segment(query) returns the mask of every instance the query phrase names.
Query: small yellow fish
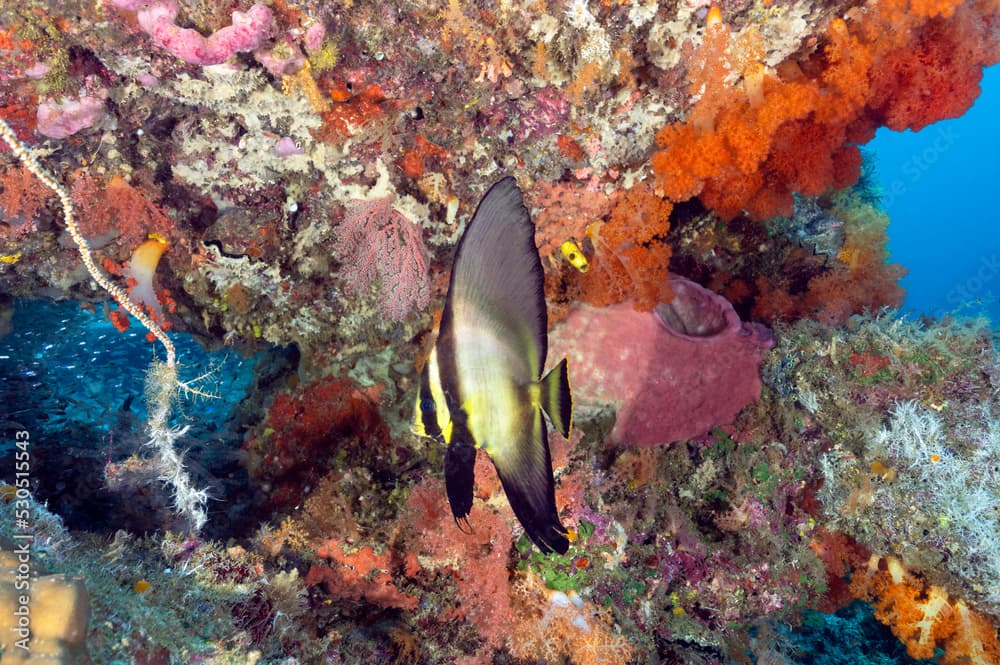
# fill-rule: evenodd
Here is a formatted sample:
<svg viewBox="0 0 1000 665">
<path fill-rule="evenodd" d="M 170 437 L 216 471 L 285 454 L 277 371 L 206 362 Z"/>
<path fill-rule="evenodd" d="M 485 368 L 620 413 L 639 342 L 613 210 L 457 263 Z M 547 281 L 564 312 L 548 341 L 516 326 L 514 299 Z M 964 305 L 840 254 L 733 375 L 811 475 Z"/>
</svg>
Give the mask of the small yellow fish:
<svg viewBox="0 0 1000 665">
<path fill-rule="evenodd" d="M 133 588 L 134 592 L 141 594 L 147 591 L 152 586 L 149 582 L 145 580 L 139 580 L 134 584 Z"/>
<path fill-rule="evenodd" d="M 585 273 L 589 270 L 589 263 L 586 257 L 578 245 L 574 240 L 568 240 L 561 244 L 560 250 L 563 255 L 570 264 L 580 272 Z"/>
</svg>

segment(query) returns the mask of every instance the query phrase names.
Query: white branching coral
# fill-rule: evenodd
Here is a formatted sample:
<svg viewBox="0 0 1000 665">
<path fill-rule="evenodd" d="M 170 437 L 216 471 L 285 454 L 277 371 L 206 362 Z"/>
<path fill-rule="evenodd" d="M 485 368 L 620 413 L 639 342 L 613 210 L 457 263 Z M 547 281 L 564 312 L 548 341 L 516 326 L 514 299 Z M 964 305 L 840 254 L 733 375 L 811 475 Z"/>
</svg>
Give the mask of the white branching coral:
<svg viewBox="0 0 1000 665">
<path fill-rule="evenodd" d="M 952 573 L 983 593 L 984 600 L 994 607 L 1000 605 L 1000 423 L 984 408 L 980 422 L 967 424 L 960 433 L 946 427 L 938 413 L 917 401 L 903 401 L 893 405 L 887 425 L 870 435 L 864 458 L 845 465 L 834 450 L 824 456 L 822 470 L 830 487 L 843 486 L 849 477 L 865 477 L 864 468 L 869 461 L 880 460 L 881 465 L 895 470 L 895 481 L 868 486 L 865 505 L 872 505 L 882 518 L 893 524 L 920 523 L 927 540 L 938 543 L 950 553 L 946 565 Z M 844 505 L 850 506 L 858 502 L 849 498 Z"/>
</svg>

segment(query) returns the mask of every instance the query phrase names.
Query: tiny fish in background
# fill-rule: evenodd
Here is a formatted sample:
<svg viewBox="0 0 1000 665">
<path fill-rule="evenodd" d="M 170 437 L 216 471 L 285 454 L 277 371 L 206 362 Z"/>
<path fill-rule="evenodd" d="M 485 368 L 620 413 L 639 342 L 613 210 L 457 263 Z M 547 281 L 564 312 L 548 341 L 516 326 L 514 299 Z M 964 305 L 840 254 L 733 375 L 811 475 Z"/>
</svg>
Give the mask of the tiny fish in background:
<svg viewBox="0 0 1000 665">
<path fill-rule="evenodd" d="M 444 459 L 447 496 L 455 519 L 461 528 L 472 507 L 476 449 L 484 449 L 494 464 L 514 513 L 535 545 L 544 552 L 565 553 L 568 548 L 567 532 L 559 520 L 555 504 L 553 474 L 543 410 L 560 433 L 567 438 L 571 428 L 572 402 L 565 358 L 541 380 L 547 352 L 547 313 L 543 287 L 544 275 L 534 239 L 534 227 L 514 178 L 508 177 L 494 184 L 483 198 L 458 245 L 437 341 L 422 372 L 415 421 L 417 434 L 438 438 L 449 445 Z"/>
</svg>

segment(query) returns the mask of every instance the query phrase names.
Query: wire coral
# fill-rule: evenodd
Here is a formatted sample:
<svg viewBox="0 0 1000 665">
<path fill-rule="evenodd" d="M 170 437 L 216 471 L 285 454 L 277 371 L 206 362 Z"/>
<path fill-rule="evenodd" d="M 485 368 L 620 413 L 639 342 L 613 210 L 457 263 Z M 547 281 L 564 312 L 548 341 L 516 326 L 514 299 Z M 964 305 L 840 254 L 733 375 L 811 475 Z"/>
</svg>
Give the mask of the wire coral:
<svg viewBox="0 0 1000 665">
<path fill-rule="evenodd" d="M 194 489 L 180 453 L 176 449 L 176 442 L 187 430 L 170 426 L 172 408 L 179 392 L 198 392 L 187 384 L 179 381 L 177 374 L 176 350 L 172 341 L 160 326 L 142 311 L 141 307 L 120 287 L 112 282 L 95 263 L 88 241 L 83 235 L 77 222 L 72 198 L 66 188 L 43 168 L 20 141 L 5 120 L 0 119 L 0 136 L 23 165 L 59 198 L 66 227 L 90 276 L 126 311 L 140 321 L 155 338 L 160 341 L 167 353 L 164 363 L 154 361 L 146 375 L 145 394 L 150 407 L 146 426 L 149 439 L 146 444 L 154 451 L 160 478 L 172 488 L 176 511 L 186 517 L 195 531 L 199 530 L 207 519 L 207 491 Z"/>
</svg>

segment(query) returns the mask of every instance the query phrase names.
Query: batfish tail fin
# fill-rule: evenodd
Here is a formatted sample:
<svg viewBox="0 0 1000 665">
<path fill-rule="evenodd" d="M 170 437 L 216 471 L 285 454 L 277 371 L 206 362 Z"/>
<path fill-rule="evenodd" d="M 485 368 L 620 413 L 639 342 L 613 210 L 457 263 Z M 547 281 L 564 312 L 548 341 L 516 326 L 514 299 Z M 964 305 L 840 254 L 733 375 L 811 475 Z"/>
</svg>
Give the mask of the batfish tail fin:
<svg viewBox="0 0 1000 665">
<path fill-rule="evenodd" d="M 556 430 L 565 438 L 569 438 L 572 426 L 572 396 L 568 373 L 568 363 L 566 357 L 542 379 L 541 404 L 542 408 L 548 416 Z"/>
</svg>

